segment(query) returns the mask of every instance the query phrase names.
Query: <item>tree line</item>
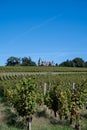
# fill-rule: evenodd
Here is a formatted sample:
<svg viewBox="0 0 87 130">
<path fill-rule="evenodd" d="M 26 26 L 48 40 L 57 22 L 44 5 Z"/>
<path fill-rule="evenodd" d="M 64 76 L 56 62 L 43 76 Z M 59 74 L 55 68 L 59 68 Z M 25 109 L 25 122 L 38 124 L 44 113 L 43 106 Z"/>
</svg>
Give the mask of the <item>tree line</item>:
<svg viewBox="0 0 87 130">
<path fill-rule="evenodd" d="M 25 57 L 21 58 L 12 56 L 8 58 L 6 62 L 6 66 L 43 66 L 41 65 L 39 64 L 39 60 L 38 59 L 38 64 L 34 61 L 30 58 L 32 57 Z M 64 61 L 59 64 L 58 63 L 54 64 L 53 65 L 53 66 L 66 67 L 87 67 L 87 61 L 85 61 L 81 58 L 79 57 L 77 57 L 71 60 L 68 60 Z M 50 66 L 52 66 L 52 64 L 47 65 Z M 42 65 L 44 66 L 46 65 Z"/>
<path fill-rule="evenodd" d="M 6 62 L 6 66 L 36 66 L 36 63 L 30 58 L 32 57 L 26 57 L 20 58 L 12 56 L 8 58 Z"/>
<path fill-rule="evenodd" d="M 77 57 L 72 60 L 67 60 L 63 62 L 60 64 L 59 65 L 59 66 L 64 67 L 87 67 L 87 61 L 85 61 L 81 58 Z"/>
</svg>

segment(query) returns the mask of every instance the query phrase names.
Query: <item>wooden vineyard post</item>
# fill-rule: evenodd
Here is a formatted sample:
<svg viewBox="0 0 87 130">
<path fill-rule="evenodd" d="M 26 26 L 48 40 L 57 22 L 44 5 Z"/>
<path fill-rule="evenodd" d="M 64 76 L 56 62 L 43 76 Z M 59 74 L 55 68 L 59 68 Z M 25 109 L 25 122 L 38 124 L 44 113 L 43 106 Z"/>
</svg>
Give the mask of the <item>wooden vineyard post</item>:
<svg viewBox="0 0 87 130">
<path fill-rule="evenodd" d="M 74 107 L 73 106 L 72 104 L 70 115 L 70 125 L 74 126 L 75 124 L 76 116 L 76 112 Z M 72 91 L 71 104 L 74 103 L 76 102 L 74 101 L 73 100 L 73 99 L 75 95 L 75 83 L 73 83 L 72 87 Z"/>
<path fill-rule="evenodd" d="M 28 116 L 26 119 L 27 126 L 27 130 L 31 130 L 31 128 L 32 116 Z"/>
<path fill-rule="evenodd" d="M 44 97 L 46 94 L 46 89 L 47 85 L 48 84 L 44 83 Z"/>
</svg>

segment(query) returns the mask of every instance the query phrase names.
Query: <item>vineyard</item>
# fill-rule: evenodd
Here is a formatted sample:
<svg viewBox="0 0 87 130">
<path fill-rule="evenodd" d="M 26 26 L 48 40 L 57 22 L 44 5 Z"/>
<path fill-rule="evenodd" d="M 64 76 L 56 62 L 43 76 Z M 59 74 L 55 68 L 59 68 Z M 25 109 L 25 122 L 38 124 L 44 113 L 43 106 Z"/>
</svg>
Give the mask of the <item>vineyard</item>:
<svg viewBox="0 0 87 130">
<path fill-rule="evenodd" d="M 11 120 L 10 125 L 14 124 L 14 126 L 18 127 L 16 121 L 20 121 L 21 124 L 19 128 L 24 129 L 31 130 L 30 126 L 31 120 L 32 116 L 33 117 L 32 122 L 32 130 L 70 130 L 74 129 L 79 130 L 86 130 L 87 128 L 87 121 L 86 123 L 87 117 L 87 109 L 86 111 L 87 105 L 87 73 L 86 75 L 87 69 L 85 68 L 66 68 L 46 67 L 39 67 L 41 68 L 35 67 L 18 67 L 13 69 L 13 67 L 1 67 L 0 70 L 0 93 L 1 97 L 3 97 L 7 104 L 9 104 L 11 112 L 15 113 L 16 119 L 12 119 L 15 117 L 11 117 L 12 120 Z M 46 125 L 48 125 L 48 127 L 43 124 L 42 122 L 42 127 L 40 122 L 43 117 L 46 122 L 45 123 L 50 122 Z M 9 116 L 5 123 L 6 124 L 8 124 Z M 57 72 L 64 72 L 62 73 L 55 73 Z M 39 73 L 34 73 L 36 72 L 41 72 Z M 26 122 L 27 120 L 27 124 L 26 126 Z M 2 124 L 2 128 L 3 130 L 3 126 Z M 34 123 L 37 122 L 37 124 Z M 9 128 L 6 129 L 9 130 Z"/>
<path fill-rule="evenodd" d="M 78 67 L 63 67 L 49 66 L 0 66 L 0 70 L 1 74 L 3 72 L 9 72 L 7 73 L 12 72 L 87 72 L 87 68 L 84 68 L 80 67 L 82 68 Z"/>
</svg>

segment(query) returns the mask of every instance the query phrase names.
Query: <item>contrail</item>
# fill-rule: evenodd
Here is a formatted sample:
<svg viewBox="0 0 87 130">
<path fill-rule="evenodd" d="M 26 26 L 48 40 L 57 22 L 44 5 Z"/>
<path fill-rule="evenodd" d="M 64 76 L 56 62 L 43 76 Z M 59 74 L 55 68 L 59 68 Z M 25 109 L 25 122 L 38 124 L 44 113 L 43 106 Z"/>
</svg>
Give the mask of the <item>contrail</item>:
<svg viewBox="0 0 87 130">
<path fill-rule="evenodd" d="M 32 27 L 29 29 L 28 29 L 19 35 L 15 37 L 15 39 L 10 41 L 10 43 L 14 42 L 16 40 L 20 37 L 27 33 L 28 33 L 34 30 L 38 29 L 43 26 L 51 22 L 51 21 L 55 21 L 54 20 L 58 18 L 56 17 L 61 17 L 62 15 L 63 14 L 59 14 L 57 15 L 52 17 L 46 20 L 40 24 L 37 25 Z"/>
<path fill-rule="evenodd" d="M 40 24 L 32 27 L 28 30 L 23 33 L 23 34 L 29 32 L 30 32 L 43 26 L 47 24 L 52 21 L 53 21 L 58 17 L 63 16 L 60 14 L 55 16 L 54 16 L 46 20 Z"/>
</svg>

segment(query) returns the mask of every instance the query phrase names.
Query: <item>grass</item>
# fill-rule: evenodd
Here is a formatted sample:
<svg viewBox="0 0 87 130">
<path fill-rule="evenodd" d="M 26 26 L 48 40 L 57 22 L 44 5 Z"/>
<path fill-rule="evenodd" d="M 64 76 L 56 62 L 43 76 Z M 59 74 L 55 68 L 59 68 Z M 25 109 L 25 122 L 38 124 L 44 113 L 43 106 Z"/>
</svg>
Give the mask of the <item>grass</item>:
<svg viewBox="0 0 87 130">
<path fill-rule="evenodd" d="M 35 127 L 35 129 L 33 127 L 32 130 L 70 130 L 72 129 L 66 127 L 62 129 L 58 127 L 46 128 L 48 127 L 42 126 L 38 128 Z M 22 129 L 12 127 L 9 127 L 5 124 L 0 124 L 0 130 L 24 130 Z"/>
<path fill-rule="evenodd" d="M 16 114 L 13 109 L 12 107 L 11 109 L 11 107 L 7 102 L 5 99 L 6 98 L 0 97 L 0 130 L 26 130 L 25 126 L 24 128 L 23 120 L 19 120 L 22 118 L 18 118 L 17 112 Z M 59 123 L 57 124 L 54 119 L 50 117 L 47 115 L 46 114 L 43 110 L 40 114 L 39 112 L 39 116 L 38 113 L 33 116 L 32 126 L 32 130 L 73 130 L 67 126 L 62 126 L 60 122 L 60 125 Z"/>
<path fill-rule="evenodd" d="M 72 130 L 72 128 L 70 128 L 67 126 L 63 126 L 60 124 L 61 125 L 57 124 L 53 125 L 55 124 L 51 124 L 50 120 L 46 119 L 42 117 L 39 118 L 41 119 L 35 118 L 34 119 L 32 123 L 32 130 Z"/>
<path fill-rule="evenodd" d="M 6 124 L 1 122 L 0 125 L 0 130 L 23 130 L 21 129 L 10 126 L 6 125 Z"/>
<path fill-rule="evenodd" d="M 51 127 L 48 126 L 42 125 L 36 128 L 36 126 L 34 127 L 33 125 L 32 130 L 73 130 L 70 128 L 66 127 L 66 126 L 62 128 L 62 127 L 55 126 L 53 127 L 49 126 Z M 17 128 L 10 126 L 9 126 L 4 123 L 0 123 L 0 130 L 25 130 L 23 129 Z"/>
<path fill-rule="evenodd" d="M 7 103 L 6 98 L 2 97 L 0 97 L 0 130 L 26 130 L 25 126 L 24 128 L 23 119 L 22 121 L 20 117 L 19 119 L 17 113 L 15 113 L 15 112 L 11 106 Z M 59 121 L 56 117 L 55 119 L 52 115 L 48 115 L 48 113 L 45 113 L 47 112 L 43 110 L 43 111 L 36 112 L 38 113 L 33 116 L 32 126 L 32 130 L 74 130 L 69 126 L 68 122 L 64 121 Z M 82 120 L 81 122 L 82 130 L 87 130 L 87 111 L 84 111 L 81 116 Z"/>
</svg>

